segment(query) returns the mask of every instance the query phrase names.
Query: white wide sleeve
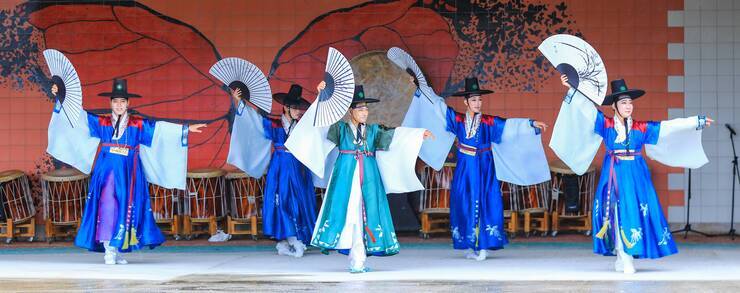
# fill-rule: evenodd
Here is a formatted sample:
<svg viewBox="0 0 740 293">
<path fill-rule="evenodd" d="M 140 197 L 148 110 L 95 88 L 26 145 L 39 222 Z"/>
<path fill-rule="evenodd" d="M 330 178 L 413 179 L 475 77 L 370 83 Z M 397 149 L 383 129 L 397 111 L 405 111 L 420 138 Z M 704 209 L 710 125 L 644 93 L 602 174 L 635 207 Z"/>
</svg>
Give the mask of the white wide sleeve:
<svg viewBox="0 0 740 293">
<path fill-rule="evenodd" d="M 331 173 L 331 167 L 327 167 L 327 156 L 337 146 L 327 139 L 327 134 L 330 127 L 314 127 L 313 124 L 316 114 L 316 101 L 308 109 L 296 125 L 291 134 L 286 141 L 284 145 L 301 163 L 312 171 L 314 175 L 322 179 L 328 174 L 325 170 Z"/>
<path fill-rule="evenodd" d="M 393 138 L 387 151 L 377 151 L 377 161 L 386 193 L 402 193 L 411 192 L 424 189 L 418 178 L 415 172 L 416 159 L 419 155 L 419 152 L 422 147 L 423 137 L 425 129 L 417 128 L 397 127 L 394 131 Z"/>
<path fill-rule="evenodd" d="M 312 172 L 312 180 L 315 188 L 324 188 L 324 189 L 328 187 L 335 163 L 339 155 L 338 148 L 333 148 L 328 155 L 326 159 L 325 164 L 324 172 L 323 176 L 318 176 Z"/>
<path fill-rule="evenodd" d="M 556 155 L 577 174 L 581 175 L 586 172 L 594 158 L 602 141 L 602 137 L 595 132 L 595 125 L 598 111 L 592 102 L 580 93 L 570 89 L 566 95 L 566 99 L 562 104 L 557 119 L 553 128 L 553 132 L 549 145 Z"/>
<path fill-rule="evenodd" d="M 165 188 L 174 188 L 184 190 L 186 189 L 186 181 L 188 154 L 188 126 L 162 121 L 157 121 L 155 125 L 151 146 L 140 145 L 140 156 L 147 181 Z"/>
<path fill-rule="evenodd" d="M 691 168 L 693 169 L 698 168 L 709 162 L 703 149 L 701 137 L 704 124 L 703 117 L 694 116 L 687 118 L 679 118 L 660 122 L 660 127 L 658 139 L 656 144 L 646 144 L 645 147 L 647 156 L 661 163 L 673 167 Z"/>
<path fill-rule="evenodd" d="M 254 109 L 240 102 L 235 117 L 230 139 L 230 144 L 227 162 L 232 165 L 243 171 L 249 176 L 255 178 L 259 178 L 265 174 L 270 161 L 272 146 L 271 142 L 265 135 L 262 116 Z"/>
<path fill-rule="evenodd" d="M 63 113 L 56 110 L 52 114 L 48 129 L 48 141 L 47 152 L 56 159 L 65 163 L 73 167 L 86 174 L 90 174 L 100 140 L 99 138 L 91 136 L 88 121 L 89 115 L 85 110 L 80 114 L 77 126 L 73 128 Z M 57 109 L 61 109 L 57 102 Z"/>
<path fill-rule="evenodd" d="M 436 170 L 441 170 L 444 163 L 455 139 L 455 135 L 447 131 L 446 118 L 447 107 L 443 98 L 436 95 L 431 89 L 423 91 L 418 89 L 415 93 L 408 110 L 402 123 L 402 126 L 412 128 L 421 128 L 429 130 L 436 138 L 423 141 L 419 155 L 424 162 Z"/>
<path fill-rule="evenodd" d="M 492 149 L 496 173 L 499 180 L 520 185 L 529 185 L 536 184 L 550 180 L 550 173 L 548 164 L 541 141 L 541 136 L 538 132 L 531 124 L 530 119 L 512 118 L 506 120 L 500 143 L 495 144 Z"/>
</svg>

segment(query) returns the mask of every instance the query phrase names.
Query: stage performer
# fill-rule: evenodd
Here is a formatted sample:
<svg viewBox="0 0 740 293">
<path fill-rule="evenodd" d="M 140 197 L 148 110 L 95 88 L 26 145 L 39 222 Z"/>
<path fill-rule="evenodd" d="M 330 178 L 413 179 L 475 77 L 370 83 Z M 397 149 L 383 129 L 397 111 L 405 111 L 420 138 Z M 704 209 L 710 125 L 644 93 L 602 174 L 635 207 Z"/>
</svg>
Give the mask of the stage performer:
<svg viewBox="0 0 740 293">
<path fill-rule="evenodd" d="M 328 127 L 321 128 L 313 126 L 318 100 L 310 107 L 286 144 L 289 150 L 305 164 L 314 170 L 314 174 L 324 174 L 324 170 L 330 171 L 328 186 L 313 234 L 311 245 L 318 247 L 324 251 L 335 250 L 349 255 L 351 273 L 367 273 L 370 269 L 365 266 L 366 256 L 388 256 L 397 254 L 400 248 L 395 232 L 386 196 L 390 193 L 400 193 L 418 190 L 422 187 L 414 171 L 416 159 L 423 139 L 431 136 L 430 132 L 423 129 L 397 128 L 391 129 L 378 124 L 368 124 L 368 104 L 380 101 L 366 96 L 362 86 L 356 84 L 349 112 L 349 122 L 340 121 Z M 325 143 L 334 147 L 334 155 L 324 156 L 320 149 Z M 327 85 L 322 81 L 316 88 L 320 93 Z"/>
<path fill-rule="evenodd" d="M 464 97 L 465 113 L 460 113 L 445 104 L 445 99 L 433 93 L 432 88 L 418 88 L 404 120 L 404 126 L 437 129 L 454 135 L 457 140 L 457 161 L 451 185 L 450 206 L 450 227 L 454 249 L 467 250 L 466 258 L 481 261 L 488 257 L 488 250 L 502 249 L 507 244 L 500 181 L 504 181 L 524 186 L 541 183 L 550 180 L 549 169 L 541 141 L 541 132 L 546 130 L 548 126 L 544 122 L 528 119 L 506 119 L 481 113 L 483 102 L 482 96 L 493 92 L 480 87 L 477 77 L 465 78 L 463 91 L 455 93 L 451 96 Z M 444 159 L 451 146 L 451 140 L 449 145 L 426 149 L 426 143 L 422 148 L 423 152 L 440 153 L 427 157 Z M 430 166 L 441 166 L 443 162 L 427 161 Z M 418 84 L 413 74 L 410 81 Z M 445 135 L 434 133 L 438 136 Z"/>
<path fill-rule="evenodd" d="M 269 160 L 269 166 L 266 173 L 262 212 L 263 234 L 277 241 L 276 248 L 279 255 L 302 257 L 310 240 L 316 219 L 316 194 L 313 183 L 311 171 L 301 164 L 283 145 L 310 104 L 302 95 L 302 86 L 293 83 L 287 93 L 275 93 L 272 98 L 282 106 L 283 112 L 279 119 L 271 118 L 266 113 L 260 114 L 257 109 L 250 107 L 247 103 L 250 97 L 243 98 L 242 88 L 232 89 L 232 95 L 238 105 L 237 109 L 230 153 L 241 152 L 238 156 L 242 160 L 247 160 L 249 165 L 265 165 L 257 162 Z M 264 144 L 273 148 L 272 154 L 241 146 L 253 145 L 265 139 L 269 140 Z M 259 177 L 264 172 L 257 172 Z M 257 126 L 244 124 L 259 124 Z M 262 148 L 266 146 L 254 145 Z"/>
<path fill-rule="evenodd" d="M 614 117 L 607 117 L 586 97 L 571 87 L 566 76 L 562 74 L 561 81 L 568 90 L 553 131 L 553 139 L 550 145 L 557 155 L 573 170 L 585 170 L 590 165 L 603 139 L 606 150 L 593 204 L 593 252 L 608 257 L 616 254 L 615 270 L 627 274 L 635 273 L 633 258 L 659 258 L 677 253 L 677 249 L 666 221 L 645 160 L 641 154 L 644 147 L 648 156 L 661 163 L 674 167 L 697 168 L 708 162 L 701 145 L 701 131 L 714 121 L 706 116 L 696 116 L 663 121 L 641 121 L 633 119 L 634 101 L 645 94 L 644 90 L 628 88 L 624 80 L 620 79 L 611 82 L 611 94 L 606 96 L 601 105 L 611 107 L 614 112 Z"/>
<path fill-rule="evenodd" d="M 56 158 L 88 174 L 92 171 L 83 217 L 75 241 L 76 245 L 91 251 L 104 252 L 104 264 L 127 264 L 120 254 L 145 247 L 153 248 L 162 244 L 165 240 L 156 223 L 151 208 L 149 193 L 149 182 L 168 188 L 185 189 L 187 162 L 188 132 L 200 132 L 206 124 L 183 125 L 147 119 L 129 113 L 129 98 L 140 98 L 138 94 L 128 93 L 126 79 L 114 79 L 112 91 L 98 94 L 110 98 L 111 114 L 97 115 L 82 111 L 77 127 L 73 127 L 60 112 L 63 106 L 64 83 L 53 82 L 50 92 L 57 97 L 48 132 L 49 140 L 48 152 Z M 95 159 L 98 146 L 100 150 Z"/>
</svg>

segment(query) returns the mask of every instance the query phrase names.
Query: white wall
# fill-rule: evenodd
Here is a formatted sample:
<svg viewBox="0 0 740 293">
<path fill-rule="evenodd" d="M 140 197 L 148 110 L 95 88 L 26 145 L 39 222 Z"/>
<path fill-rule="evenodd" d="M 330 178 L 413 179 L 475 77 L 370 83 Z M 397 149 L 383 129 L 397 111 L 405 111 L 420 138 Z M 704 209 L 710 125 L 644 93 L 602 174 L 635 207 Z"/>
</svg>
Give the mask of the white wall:
<svg viewBox="0 0 740 293">
<path fill-rule="evenodd" d="M 692 171 L 692 223 L 703 223 L 702 228 L 726 232 L 729 227 L 731 201 L 732 175 L 731 168 L 732 152 L 728 131 L 723 124 L 728 123 L 740 132 L 740 0 L 684 0 L 684 11 L 668 11 L 668 27 L 684 27 L 684 43 L 673 43 L 668 45 L 669 59 L 684 60 L 684 76 L 672 76 L 668 78 L 669 91 L 684 92 L 684 109 L 669 109 L 670 118 L 704 114 L 713 118 L 718 123 L 704 131 L 703 141 L 710 163 L 698 170 Z M 669 174 L 669 189 L 686 189 L 687 173 L 682 174 Z M 669 223 L 679 223 L 685 221 L 685 207 L 670 207 L 668 213 Z M 737 186 L 735 222 L 740 224 L 740 185 Z"/>
</svg>

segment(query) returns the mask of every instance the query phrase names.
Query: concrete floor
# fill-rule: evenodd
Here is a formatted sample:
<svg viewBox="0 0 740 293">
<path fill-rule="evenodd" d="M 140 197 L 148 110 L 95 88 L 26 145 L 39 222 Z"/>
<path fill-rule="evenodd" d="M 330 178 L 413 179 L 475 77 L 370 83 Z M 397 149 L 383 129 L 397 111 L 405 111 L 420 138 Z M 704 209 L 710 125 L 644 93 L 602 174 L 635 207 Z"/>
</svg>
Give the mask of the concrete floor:
<svg viewBox="0 0 740 293">
<path fill-rule="evenodd" d="M 90 253 L 71 247 L 37 248 L 0 248 L 0 290 L 58 292 L 67 291 L 118 292 L 123 288 L 136 292 L 167 291 L 343 291 L 407 292 L 412 291 L 440 292 L 459 291 L 525 291 L 532 292 L 553 290 L 590 292 L 613 291 L 657 291 L 707 292 L 740 290 L 740 243 L 681 243 L 680 254 L 657 260 L 636 260 L 637 275 L 626 275 L 612 271 L 614 258 L 596 256 L 590 252 L 590 243 L 543 242 L 531 243 L 514 243 L 503 250 L 494 252 L 491 259 L 480 262 L 464 259 L 462 251 L 453 251 L 448 243 L 403 243 L 400 255 L 383 258 L 373 257 L 367 262 L 374 272 L 356 275 L 346 273 L 347 261 L 345 256 L 334 253 L 326 257 L 313 249 L 305 257 L 298 259 L 276 255 L 271 245 L 169 246 L 127 255 L 130 265 L 105 266 L 102 262 L 102 254 Z"/>
</svg>

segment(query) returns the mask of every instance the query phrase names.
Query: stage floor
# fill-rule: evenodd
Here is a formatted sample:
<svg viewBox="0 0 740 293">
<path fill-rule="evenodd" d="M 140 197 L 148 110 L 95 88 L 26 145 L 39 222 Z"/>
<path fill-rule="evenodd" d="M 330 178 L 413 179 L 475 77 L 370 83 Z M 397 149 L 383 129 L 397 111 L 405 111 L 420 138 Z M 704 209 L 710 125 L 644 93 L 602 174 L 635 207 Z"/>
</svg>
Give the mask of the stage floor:
<svg viewBox="0 0 740 293">
<path fill-rule="evenodd" d="M 710 243 L 679 243 L 680 254 L 657 260 L 636 260 L 637 275 L 625 275 L 613 271 L 613 257 L 603 257 L 592 254 L 589 242 L 517 242 L 500 251 L 493 251 L 492 258 L 480 262 L 463 258 L 463 251 L 454 251 L 448 243 L 416 241 L 402 244 L 401 254 L 390 257 L 370 257 L 367 264 L 374 271 L 366 274 L 349 274 L 346 269 L 348 264 L 346 256 L 335 253 L 324 255 L 312 249 L 301 259 L 276 255 L 270 242 L 239 241 L 250 245 L 185 246 L 167 246 L 126 255 L 130 265 L 102 265 L 102 254 L 92 253 L 72 247 L 29 247 L 0 249 L 0 284 L 4 284 L 0 290 L 10 288 L 32 291 L 54 291 L 65 290 L 104 291 L 125 288 L 135 291 L 168 290 L 247 290 L 286 291 L 299 290 L 334 291 L 360 290 L 421 291 L 449 291 L 454 288 L 479 291 L 557 289 L 568 291 L 634 290 L 645 291 L 717 291 L 734 290 L 740 286 L 740 242 Z"/>
</svg>

